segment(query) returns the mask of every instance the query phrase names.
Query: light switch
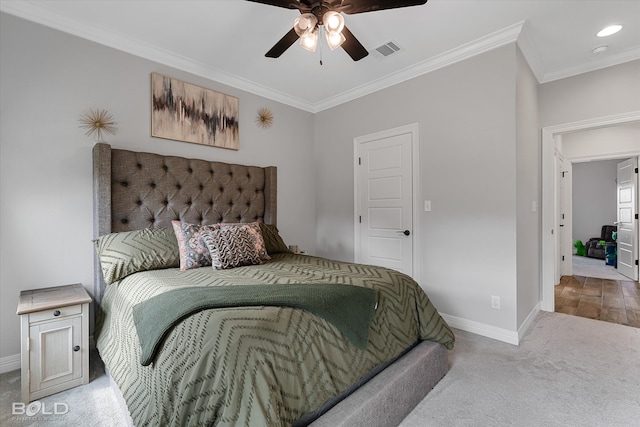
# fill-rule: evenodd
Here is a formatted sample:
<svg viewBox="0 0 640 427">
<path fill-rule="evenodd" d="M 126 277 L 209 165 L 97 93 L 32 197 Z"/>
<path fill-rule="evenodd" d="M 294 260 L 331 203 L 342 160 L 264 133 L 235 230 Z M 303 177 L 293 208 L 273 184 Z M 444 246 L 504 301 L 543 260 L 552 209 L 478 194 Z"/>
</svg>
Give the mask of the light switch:
<svg viewBox="0 0 640 427">
<path fill-rule="evenodd" d="M 426 211 L 427 212 L 432 210 L 431 207 L 431 202 L 430 200 L 426 200 L 424 203 L 424 211 Z"/>
</svg>

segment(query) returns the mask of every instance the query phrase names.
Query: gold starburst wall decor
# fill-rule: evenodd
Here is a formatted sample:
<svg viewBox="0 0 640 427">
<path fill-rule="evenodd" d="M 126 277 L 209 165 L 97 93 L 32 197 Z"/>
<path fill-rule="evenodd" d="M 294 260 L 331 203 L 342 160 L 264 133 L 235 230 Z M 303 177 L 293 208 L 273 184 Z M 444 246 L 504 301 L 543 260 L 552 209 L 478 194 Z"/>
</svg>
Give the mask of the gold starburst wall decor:
<svg viewBox="0 0 640 427">
<path fill-rule="evenodd" d="M 90 136 L 95 136 L 96 141 L 101 141 L 103 136 L 106 134 L 115 135 L 117 130 L 113 115 L 106 110 L 102 109 L 93 109 L 86 113 L 82 114 L 79 120 L 81 124 L 80 128 L 86 129 L 85 135 Z"/>
<path fill-rule="evenodd" d="M 261 108 L 258 110 L 258 114 L 256 120 L 256 124 L 260 127 L 265 128 L 269 128 L 273 123 L 273 118 L 274 120 L 273 113 L 267 108 Z"/>
</svg>

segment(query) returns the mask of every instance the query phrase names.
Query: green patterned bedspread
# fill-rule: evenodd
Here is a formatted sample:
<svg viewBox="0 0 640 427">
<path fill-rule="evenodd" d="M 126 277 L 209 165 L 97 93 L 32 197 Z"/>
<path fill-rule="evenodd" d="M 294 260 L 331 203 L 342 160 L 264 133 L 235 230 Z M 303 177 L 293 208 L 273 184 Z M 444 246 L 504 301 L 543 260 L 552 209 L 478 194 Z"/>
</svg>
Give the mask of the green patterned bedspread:
<svg viewBox="0 0 640 427">
<path fill-rule="evenodd" d="M 278 254 L 262 265 L 223 270 L 200 268 L 184 272 L 177 269 L 157 270 L 137 273 L 109 286 L 102 300 L 103 321 L 96 330 L 98 350 L 114 380 L 122 392 L 136 426 L 181 426 L 208 425 L 231 426 L 288 426 L 305 413 L 315 410 L 332 397 L 338 395 L 376 366 L 394 358 L 419 340 L 430 340 L 442 343 L 448 349 L 453 348 L 454 336 L 418 284 L 406 275 L 384 268 L 354 264 L 301 255 Z M 161 293 L 184 286 L 246 285 L 263 283 L 267 293 L 269 284 L 306 283 L 343 283 L 375 289 L 378 294 L 378 307 L 371 322 L 368 345 L 363 351 L 351 342 L 330 322 L 300 309 L 281 307 L 244 307 L 203 310 L 183 320 L 168 334 L 154 362 L 148 366 L 140 365 L 141 351 L 131 311 L 134 305 Z"/>
</svg>

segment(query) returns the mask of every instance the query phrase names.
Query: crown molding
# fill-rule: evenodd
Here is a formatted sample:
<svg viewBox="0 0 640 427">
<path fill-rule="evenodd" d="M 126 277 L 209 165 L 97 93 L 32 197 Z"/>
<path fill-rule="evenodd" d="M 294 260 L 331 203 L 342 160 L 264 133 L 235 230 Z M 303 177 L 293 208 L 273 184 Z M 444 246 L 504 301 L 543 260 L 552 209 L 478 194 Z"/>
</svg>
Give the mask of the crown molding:
<svg viewBox="0 0 640 427">
<path fill-rule="evenodd" d="M 21 0 L 0 2 L 0 11 L 143 58 L 181 70 L 226 85 L 312 113 L 316 113 L 453 64 L 513 42 L 517 42 L 539 83 L 544 83 L 640 59 L 640 48 L 631 50 L 612 57 L 594 61 L 586 65 L 557 71 L 552 73 L 546 72 L 543 62 L 534 42 L 526 28 L 524 20 L 426 60 L 329 98 L 313 103 L 236 76 L 221 70 L 149 44 L 140 40 L 129 38 L 110 30 L 70 19 L 41 6 Z"/>
<path fill-rule="evenodd" d="M 310 112 L 314 111 L 313 104 L 248 80 L 242 79 L 218 69 L 207 66 L 191 59 L 157 47 L 136 39 L 132 39 L 107 29 L 85 24 L 76 20 L 73 20 L 40 6 L 21 1 L 0 2 L 0 11 L 6 13 L 91 41 L 146 59 L 184 71 L 239 89 Z"/>
<path fill-rule="evenodd" d="M 107 29 L 73 20 L 40 6 L 20 0 L 0 3 L 0 11 L 88 40 L 146 59 L 184 71 L 312 113 L 316 113 L 419 76 L 516 41 L 524 25 L 522 21 L 478 39 L 396 72 L 314 104 L 245 79 L 242 79 L 218 69 L 207 66 L 201 63 L 136 39 L 132 39 Z"/>
<path fill-rule="evenodd" d="M 516 41 L 522 30 L 524 20 L 510 26 L 450 50 L 421 62 L 360 86 L 334 97 L 329 98 L 317 104 L 315 112 L 318 112 L 397 84 L 445 67 Z"/>
<path fill-rule="evenodd" d="M 546 83 L 581 74 L 594 71 L 613 66 L 640 59 L 640 48 L 634 48 L 619 54 L 596 60 L 590 62 L 577 67 L 573 67 L 549 73 L 545 73 L 539 81 L 541 83 Z"/>
<path fill-rule="evenodd" d="M 545 66 L 541 56 L 533 38 L 532 38 L 528 29 L 530 25 L 525 23 L 521 32 L 518 38 L 517 43 L 539 84 L 540 83 L 545 74 Z"/>
</svg>

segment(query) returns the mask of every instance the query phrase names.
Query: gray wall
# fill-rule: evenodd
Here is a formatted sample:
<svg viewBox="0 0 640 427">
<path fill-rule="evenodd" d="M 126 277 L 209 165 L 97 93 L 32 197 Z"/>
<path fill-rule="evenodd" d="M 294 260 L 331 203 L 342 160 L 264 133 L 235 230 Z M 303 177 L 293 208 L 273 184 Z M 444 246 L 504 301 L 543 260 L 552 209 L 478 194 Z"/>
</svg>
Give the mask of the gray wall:
<svg viewBox="0 0 640 427">
<path fill-rule="evenodd" d="M 572 170 L 573 174 L 572 188 L 573 226 L 572 241 L 580 240 L 585 244 L 590 238 L 599 236 L 602 225 L 613 225 L 616 220 L 617 186 L 616 182 L 617 174 L 617 164 L 621 160 L 606 160 L 573 164 Z"/>
<path fill-rule="evenodd" d="M 529 315 L 540 300 L 540 256 L 541 252 L 540 241 L 541 218 L 540 214 L 541 186 L 541 153 L 538 106 L 538 84 L 535 77 L 522 54 L 518 51 L 517 60 L 518 70 L 517 74 L 516 111 L 517 135 L 517 169 L 516 173 L 517 193 L 517 314 L 517 329 L 521 328 Z"/>
<path fill-rule="evenodd" d="M 278 166 L 279 202 L 278 221 L 285 241 L 312 252 L 315 248 L 315 214 L 313 144 L 313 115 L 269 100 L 72 36 L 4 14 L 0 14 L 0 88 L 1 92 L 0 137 L 0 359 L 18 354 L 20 327 L 16 309 L 19 292 L 23 290 L 79 282 L 92 292 L 92 142 L 78 126 L 79 115 L 91 108 L 105 108 L 116 117 L 118 133 L 105 139 L 115 147 L 229 162 Z M 240 151 L 235 151 L 150 137 L 150 72 L 157 72 L 238 97 L 240 108 Z M 259 107 L 269 107 L 274 115 L 274 125 L 267 130 L 259 128 L 253 123 Z"/>
<path fill-rule="evenodd" d="M 432 212 L 422 212 L 419 217 L 421 234 L 417 236 L 421 260 L 421 276 L 418 280 L 439 310 L 447 315 L 510 331 L 516 331 L 516 215 L 517 209 L 516 184 L 516 80 L 517 74 L 516 45 L 511 44 L 316 114 L 317 246 L 319 255 L 352 261 L 354 248 L 353 139 L 358 136 L 417 122 L 420 130 L 420 200 L 432 200 Z M 490 309 L 491 295 L 501 296 L 502 310 Z M 533 171 L 535 182 L 539 168 L 533 159 L 522 156 L 520 160 L 534 162 L 526 168 Z"/>
<path fill-rule="evenodd" d="M 615 158 L 625 158 L 640 154 L 640 122 L 594 129 L 586 131 L 574 132 L 562 135 L 560 147 L 563 154 L 566 159 L 575 163 L 581 161 L 610 159 Z"/>
<path fill-rule="evenodd" d="M 540 126 L 544 127 L 609 116 L 640 110 L 640 59 L 631 62 L 547 83 L 541 85 L 539 93 L 540 107 Z"/>
</svg>

